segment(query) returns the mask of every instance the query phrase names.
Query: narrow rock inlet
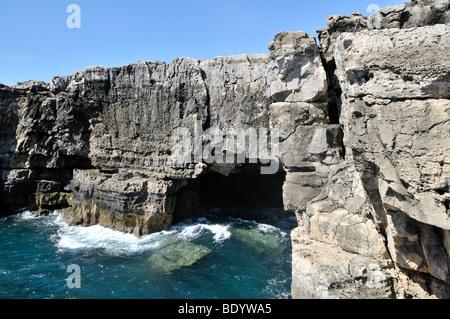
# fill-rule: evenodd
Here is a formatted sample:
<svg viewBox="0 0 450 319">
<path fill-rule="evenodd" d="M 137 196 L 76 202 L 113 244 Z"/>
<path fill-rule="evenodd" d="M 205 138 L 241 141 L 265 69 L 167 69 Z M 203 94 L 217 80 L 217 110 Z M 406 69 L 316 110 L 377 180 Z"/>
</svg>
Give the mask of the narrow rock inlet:
<svg viewBox="0 0 450 319">
<path fill-rule="evenodd" d="M 33 81 L 14 87 L 0 85 L 0 215 L 7 216 L 24 207 L 40 215 L 59 209 L 70 224 L 85 226 L 100 225 L 141 238 L 170 228 L 186 219 L 218 214 L 217 207 L 233 207 L 234 218 L 249 216 L 258 219 L 249 208 L 262 207 L 279 218 L 295 214 L 298 225 L 291 233 L 292 253 L 292 280 L 291 293 L 293 298 L 450 298 L 450 71 L 450 0 L 413 0 L 402 5 L 384 8 L 368 17 L 358 13 L 327 18 L 327 29 L 318 30 L 318 39 L 301 31 L 278 33 L 269 45 L 270 55 L 260 54 L 220 57 L 209 60 L 182 58 L 169 62 L 141 62 L 113 68 L 94 67 L 63 77 L 56 76 L 48 83 Z M 160 267 L 163 272 L 193 264 L 210 253 L 209 248 L 175 241 L 150 258 L 157 264 L 173 255 L 171 262 Z M 256 159 L 245 139 L 230 147 L 224 139 L 207 141 L 195 133 L 216 132 L 224 137 L 230 129 L 242 129 L 250 140 L 253 133 L 269 147 L 267 154 Z M 174 161 L 177 145 L 209 153 L 191 160 Z M 258 238 L 270 247 L 270 241 L 254 231 L 237 230 L 234 236 Z M 181 251 L 194 250 L 193 259 L 177 257 Z M 187 144 L 173 138 L 184 132 Z"/>
</svg>

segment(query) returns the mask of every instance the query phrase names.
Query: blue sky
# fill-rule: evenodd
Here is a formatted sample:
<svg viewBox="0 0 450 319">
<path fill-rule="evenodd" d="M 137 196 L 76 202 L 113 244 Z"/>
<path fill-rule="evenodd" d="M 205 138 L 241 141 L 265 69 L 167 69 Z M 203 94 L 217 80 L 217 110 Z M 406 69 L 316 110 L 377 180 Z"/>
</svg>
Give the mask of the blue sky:
<svg viewBox="0 0 450 319">
<path fill-rule="evenodd" d="M 350 14 L 356 11 L 369 15 L 368 6 L 374 4 L 380 7 L 400 4 L 404 2 L 400 0 L 345 0 L 341 1 L 321 0 L 229 0 L 225 1 L 207 0 L 186 1 L 174 0 L 157 1 L 149 0 L 108 1 L 98 0 L 42 0 L 15 0 L 2 2 L 0 6 L 0 29 L 2 33 L 0 43 L 0 82 L 9 85 L 33 79 L 49 82 L 54 75 L 67 75 L 90 66 L 101 65 L 105 67 L 121 66 L 125 64 L 154 60 L 169 62 L 178 57 L 190 57 L 198 59 L 209 59 L 215 56 L 260 53 L 268 53 L 267 45 L 272 41 L 275 34 L 282 31 L 296 31 L 301 30 L 315 36 L 316 29 L 325 28 L 327 15 Z M 68 28 L 66 22 L 71 13 L 65 11 L 70 4 L 77 4 L 81 10 L 81 28 Z"/>
</svg>

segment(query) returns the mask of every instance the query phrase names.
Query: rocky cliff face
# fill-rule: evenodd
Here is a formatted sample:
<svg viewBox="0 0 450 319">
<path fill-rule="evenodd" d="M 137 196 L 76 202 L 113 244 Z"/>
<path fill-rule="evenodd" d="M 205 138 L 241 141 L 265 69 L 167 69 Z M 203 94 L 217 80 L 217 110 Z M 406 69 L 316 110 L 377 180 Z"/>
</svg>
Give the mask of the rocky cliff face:
<svg viewBox="0 0 450 319">
<path fill-rule="evenodd" d="M 369 297 L 427 298 L 431 295 L 440 298 L 448 298 L 448 255 L 449 182 L 448 163 L 449 147 L 447 142 L 450 130 L 449 117 L 449 63 L 445 56 L 449 53 L 448 1 L 414 1 L 404 5 L 382 9 L 368 19 L 357 13 L 350 16 L 329 17 L 327 30 L 318 31 L 331 89 L 338 94 L 330 94 L 331 103 L 338 106 L 340 123 L 343 127 L 343 143 L 346 151 L 345 164 L 334 176 L 330 175 L 322 198 L 314 198 L 306 208 L 307 222 L 297 230 L 299 241 L 314 241 L 313 246 L 308 242 L 296 246 L 298 251 L 294 256 L 294 287 L 298 284 L 298 296 L 317 295 L 323 297 L 352 297 L 357 292 Z"/>
<path fill-rule="evenodd" d="M 319 43 L 303 32 L 281 32 L 269 46 L 270 55 L 218 57 L 211 60 L 176 59 L 170 63 L 146 62 L 107 69 L 96 67 L 64 77 L 54 77 L 50 84 L 35 81 L 16 87 L 0 87 L 0 199 L 5 215 L 25 206 L 43 214 L 48 209 L 61 208 L 71 223 L 82 225 L 99 224 L 140 236 L 167 228 L 175 221 L 203 213 L 211 206 L 260 204 L 296 214 L 299 226 L 292 232 L 292 293 L 294 298 L 448 298 L 450 294 L 449 258 L 450 252 L 450 123 L 449 2 L 422 0 L 382 9 L 368 18 L 358 13 L 347 16 L 331 16 L 325 30 L 318 30 Z M 231 151 L 233 161 L 223 161 L 226 147 L 222 141 L 208 143 L 202 137 L 196 145 L 195 132 L 263 128 L 279 132 L 277 139 L 280 149 L 273 174 L 261 175 L 262 158 L 256 161 L 250 152 L 239 153 L 238 147 Z M 210 146 L 209 156 L 191 161 L 174 161 L 175 133 L 183 129 L 191 134 L 186 146 Z M 242 155 L 244 163 L 236 161 Z"/>
</svg>

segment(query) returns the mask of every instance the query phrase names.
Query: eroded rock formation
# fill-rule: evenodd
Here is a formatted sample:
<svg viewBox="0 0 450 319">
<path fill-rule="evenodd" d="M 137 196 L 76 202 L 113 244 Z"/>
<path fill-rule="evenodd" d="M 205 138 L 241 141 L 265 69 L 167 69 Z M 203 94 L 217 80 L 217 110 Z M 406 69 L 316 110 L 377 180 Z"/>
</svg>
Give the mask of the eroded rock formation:
<svg viewBox="0 0 450 319">
<path fill-rule="evenodd" d="M 220 57 L 211 60 L 177 59 L 168 64 L 160 62 L 141 62 L 116 68 L 95 67 L 63 77 L 54 77 L 49 84 L 35 81 L 16 87 L 0 86 L 0 190 L 1 214 L 5 215 L 25 206 L 41 214 L 50 209 L 61 208 L 72 224 L 86 225 L 99 224 L 140 236 L 170 227 L 174 221 L 200 214 L 209 205 L 261 204 L 297 214 L 298 227 L 292 231 L 292 294 L 295 298 L 448 298 L 450 294 L 449 256 L 450 252 L 450 125 L 449 0 L 419 0 L 399 6 L 384 8 L 368 18 L 360 13 L 328 17 L 326 29 L 317 31 L 319 41 L 303 32 L 281 32 L 269 46 L 270 55 L 263 54 Z M 196 161 L 184 163 L 173 162 L 174 132 L 184 128 L 203 131 L 213 128 L 220 130 L 258 128 L 279 129 L 279 170 L 273 175 L 261 175 L 259 163 L 246 153 L 246 163 Z M 223 145 L 212 144 L 216 158 L 222 158 Z"/>
<path fill-rule="evenodd" d="M 329 73 L 331 90 L 339 92 L 337 96 L 330 95 L 331 104 L 338 106 L 343 132 L 346 155 L 344 164 L 329 176 L 322 198 L 318 197 L 308 203 L 304 225 L 296 230 L 299 244 L 294 246 L 294 281 L 299 297 L 314 295 L 322 297 L 353 297 L 356 290 L 360 296 L 380 298 L 392 296 L 406 298 L 448 297 L 448 253 L 447 249 L 449 180 L 448 168 L 449 144 L 449 62 L 445 57 L 449 51 L 449 26 L 442 23 L 447 15 L 449 2 L 427 3 L 423 1 L 383 9 L 372 16 L 367 23 L 361 14 L 328 18 L 328 30 L 319 30 L 326 67 Z M 424 16 L 428 18 L 406 21 L 399 12 L 412 17 Z"/>
</svg>

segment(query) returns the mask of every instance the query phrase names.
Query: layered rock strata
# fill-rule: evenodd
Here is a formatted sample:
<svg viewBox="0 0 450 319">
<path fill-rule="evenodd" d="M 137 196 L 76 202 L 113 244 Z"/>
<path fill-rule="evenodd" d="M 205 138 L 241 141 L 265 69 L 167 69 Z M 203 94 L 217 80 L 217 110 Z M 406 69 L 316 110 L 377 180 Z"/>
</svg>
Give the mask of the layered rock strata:
<svg viewBox="0 0 450 319">
<path fill-rule="evenodd" d="M 209 207 L 223 205 L 255 207 L 259 204 L 295 214 L 299 225 L 292 232 L 292 294 L 294 298 L 448 298 L 450 293 L 449 263 L 450 245 L 450 149 L 449 28 L 449 1 L 418 0 L 400 6 L 384 8 L 368 18 L 360 13 L 327 18 L 327 29 L 318 30 L 319 41 L 303 32 L 280 32 L 269 45 L 270 55 L 263 54 L 220 57 L 211 60 L 177 59 L 169 63 L 141 62 L 116 68 L 95 67 L 63 77 L 54 77 L 50 84 L 34 81 L 15 87 L 0 86 L 0 190 L 1 214 L 5 216 L 25 206 L 41 214 L 51 209 L 61 209 L 72 224 L 88 226 L 98 224 L 140 236 L 168 228 L 176 221 L 207 212 Z M 245 140 L 229 146 L 223 140 L 211 141 L 195 134 L 216 130 L 220 136 L 237 129 L 250 133 L 259 128 L 265 129 L 263 137 L 277 154 L 256 157 L 245 147 Z M 191 137 L 184 145 L 194 151 L 203 151 L 200 157 L 174 161 L 180 131 Z M 269 157 L 276 168 L 270 174 L 260 175 Z M 277 131 L 276 148 L 270 133 Z"/>
<path fill-rule="evenodd" d="M 294 295 L 297 284 L 298 297 L 318 296 L 328 298 L 350 298 L 356 295 L 368 297 L 425 298 L 433 297 L 448 298 L 448 257 L 449 179 L 448 169 L 449 139 L 449 75 L 450 65 L 445 57 L 448 53 L 449 27 L 447 17 L 449 2 L 414 1 L 401 6 L 385 8 L 368 18 L 357 13 L 347 16 L 335 16 L 328 19 L 328 30 L 318 30 L 325 66 L 329 75 L 330 90 L 338 94 L 329 94 L 331 105 L 337 105 L 343 131 L 346 160 L 341 172 L 328 178 L 329 184 L 321 196 L 312 200 L 306 210 L 306 222 L 293 233 L 293 240 L 300 239 L 308 242 L 294 245 L 293 270 Z M 378 262 L 360 261 L 362 256 L 373 258 Z M 332 246 L 339 246 L 344 252 L 337 249 Z"/>
</svg>

